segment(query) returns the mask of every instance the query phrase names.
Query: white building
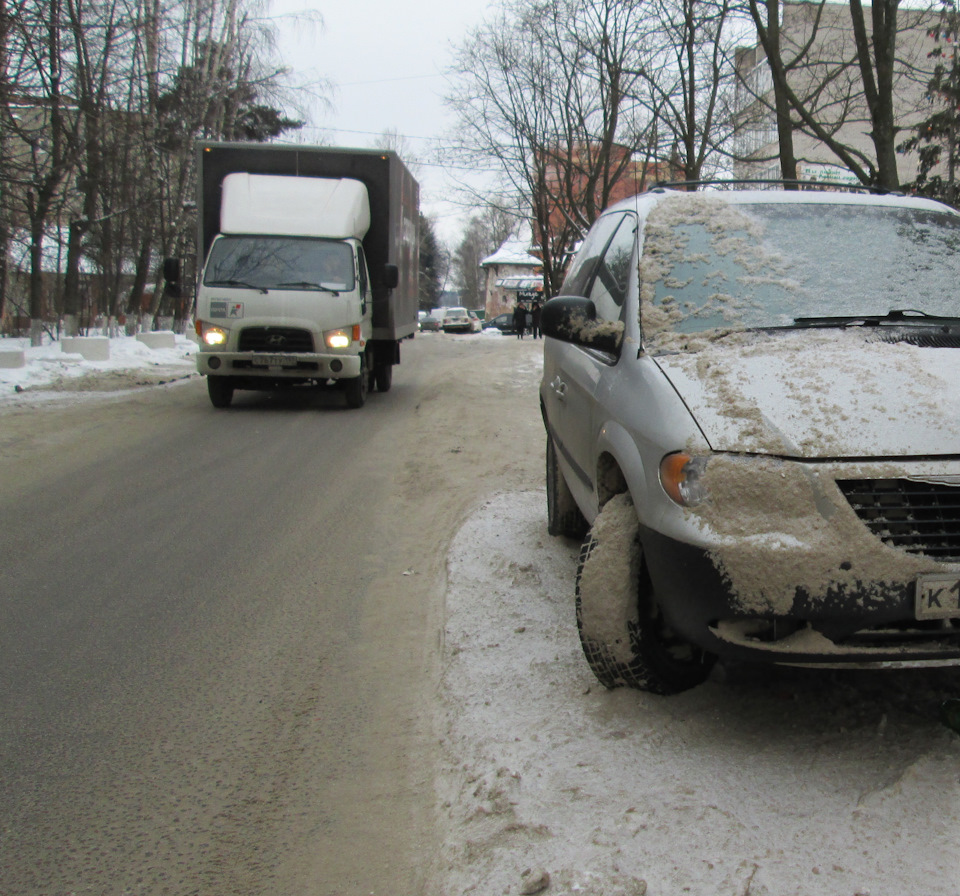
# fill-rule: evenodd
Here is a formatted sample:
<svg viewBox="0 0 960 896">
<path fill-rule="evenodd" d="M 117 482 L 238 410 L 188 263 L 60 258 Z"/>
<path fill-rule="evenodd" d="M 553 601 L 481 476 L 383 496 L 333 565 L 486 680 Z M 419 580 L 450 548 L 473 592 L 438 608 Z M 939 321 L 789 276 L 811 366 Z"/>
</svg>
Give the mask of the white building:
<svg viewBox="0 0 960 896">
<path fill-rule="evenodd" d="M 488 320 L 500 314 L 513 310 L 519 298 L 530 298 L 543 292 L 542 261 L 530 253 L 529 243 L 511 237 L 503 243 L 497 251 L 480 262 L 485 300 L 485 316 Z"/>
</svg>

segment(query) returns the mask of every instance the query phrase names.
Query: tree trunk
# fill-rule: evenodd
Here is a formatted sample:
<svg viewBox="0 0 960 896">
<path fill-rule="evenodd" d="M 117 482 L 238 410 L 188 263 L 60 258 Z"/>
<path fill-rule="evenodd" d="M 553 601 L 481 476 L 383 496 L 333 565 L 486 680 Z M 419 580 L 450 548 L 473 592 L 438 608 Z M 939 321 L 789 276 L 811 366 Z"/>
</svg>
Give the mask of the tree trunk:
<svg viewBox="0 0 960 896">
<path fill-rule="evenodd" d="M 68 337 L 77 335 L 80 302 L 79 297 L 79 274 L 80 260 L 82 256 L 82 236 L 86 228 L 85 222 L 71 220 L 69 227 L 67 261 L 67 267 L 64 286 L 64 323 L 65 333 Z"/>
</svg>

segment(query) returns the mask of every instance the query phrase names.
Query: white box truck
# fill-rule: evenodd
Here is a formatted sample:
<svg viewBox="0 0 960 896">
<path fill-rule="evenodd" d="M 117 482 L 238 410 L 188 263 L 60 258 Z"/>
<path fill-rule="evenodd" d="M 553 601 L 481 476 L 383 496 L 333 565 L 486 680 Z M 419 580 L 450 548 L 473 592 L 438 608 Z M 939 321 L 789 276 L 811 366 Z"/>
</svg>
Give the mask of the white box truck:
<svg viewBox="0 0 960 896">
<path fill-rule="evenodd" d="M 419 234 L 419 188 L 395 152 L 375 150 L 253 144 L 201 143 L 198 150 L 198 259 L 204 259 L 197 289 L 196 327 L 201 343 L 197 358 L 198 371 L 206 377 L 210 399 L 216 408 L 228 407 L 236 389 L 270 390 L 291 387 L 342 387 L 349 407 L 363 406 L 369 389 L 387 392 L 392 384 L 392 366 L 400 362 L 400 342 L 417 331 Z"/>
</svg>

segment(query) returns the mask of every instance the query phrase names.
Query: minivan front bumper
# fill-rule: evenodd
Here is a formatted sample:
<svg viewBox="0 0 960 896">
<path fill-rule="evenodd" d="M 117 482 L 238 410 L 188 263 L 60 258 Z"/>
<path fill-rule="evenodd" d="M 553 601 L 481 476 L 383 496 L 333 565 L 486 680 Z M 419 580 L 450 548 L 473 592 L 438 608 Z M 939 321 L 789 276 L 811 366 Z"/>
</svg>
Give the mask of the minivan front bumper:
<svg viewBox="0 0 960 896">
<path fill-rule="evenodd" d="M 719 656 L 730 659 L 796 664 L 838 665 L 883 663 L 918 664 L 928 661 L 960 658 L 960 619 L 917 620 L 915 610 L 915 581 L 884 582 L 864 581 L 859 586 L 837 586 L 818 593 L 798 585 L 789 607 L 768 608 L 748 607 L 725 578 L 708 552 L 641 527 L 641 540 L 656 599 L 667 621 L 683 638 Z"/>
</svg>

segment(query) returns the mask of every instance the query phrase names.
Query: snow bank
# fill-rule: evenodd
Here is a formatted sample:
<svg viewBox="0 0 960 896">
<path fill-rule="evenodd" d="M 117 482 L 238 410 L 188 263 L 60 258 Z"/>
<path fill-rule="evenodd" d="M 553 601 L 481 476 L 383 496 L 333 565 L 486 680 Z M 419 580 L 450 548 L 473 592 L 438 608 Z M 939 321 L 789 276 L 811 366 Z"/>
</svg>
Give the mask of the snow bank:
<svg viewBox="0 0 960 896">
<path fill-rule="evenodd" d="M 135 376 L 126 378 L 130 381 L 121 384 L 119 374 L 143 372 L 160 372 L 171 378 L 190 375 L 195 371 L 194 354 L 198 345 L 187 337 L 176 335 L 174 348 L 150 348 L 135 337 L 116 337 L 110 339 L 109 361 L 87 361 L 82 355 L 64 352 L 60 342 L 50 342 L 38 347 L 31 347 L 28 339 L 0 339 L 0 349 L 23 349 L 25 364 L 21 367 L 0 369 L 0 403 L 7 402 L 22 392 L 63 388 L 75 388 L 80 380 L 87 381 L 88 387 L 95 390 L 97 381 L 106 377 L 112 388 L 137 385 Z"/>
<path fill-rule="evenodd" d="M 681 892 L 791 896 L 892 896 L 903 893 L 955 895 L 960 848 L 960 741 L 935 718 L 942 698 L 960 695 L 960 673 L 950 670 L 863 672 L 746 667 L 718 669 L 705 685 L 677 697 L 663 698 L 625 690 L 607 692 L 594 680 L 581 656 L 573 612 L 577 544 L 547 536 L 542 492 L 499 495 L 479 508 L 457 534 L 449 554 L 445 664 L 441 694 L 446 762 L 438 787 L 445 841 L 435 867 L 433 894 L 519 894 L 550 878 L 546 893 L 603 896 L 672 896 Z"/>
</svg>

